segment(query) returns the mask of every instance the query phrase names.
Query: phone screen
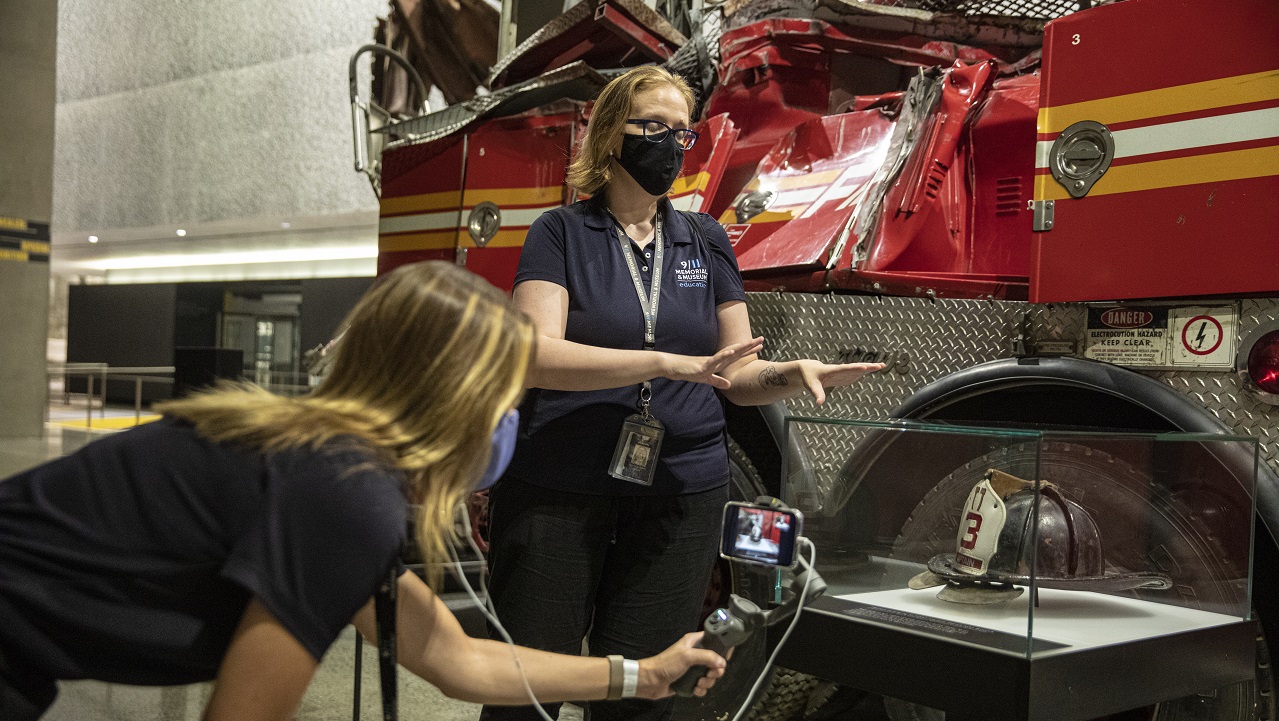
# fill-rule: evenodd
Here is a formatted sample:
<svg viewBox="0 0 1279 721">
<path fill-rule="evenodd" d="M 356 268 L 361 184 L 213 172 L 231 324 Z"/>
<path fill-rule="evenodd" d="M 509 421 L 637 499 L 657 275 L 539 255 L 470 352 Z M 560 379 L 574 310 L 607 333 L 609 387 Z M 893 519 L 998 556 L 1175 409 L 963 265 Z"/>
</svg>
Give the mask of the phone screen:
<svg viewBox="0 0 1279 721">
<path fill-rule="evenodd" d="M 775 509 L 767 506 L 730 501 L 725 507 L 721 546 L 721 553 L 724 557 L 758 564 L 785 567 L 794 566 L 796 541 L 801 531 L 800 526 L 803 517 L 796 511 Z"/>
</svg>

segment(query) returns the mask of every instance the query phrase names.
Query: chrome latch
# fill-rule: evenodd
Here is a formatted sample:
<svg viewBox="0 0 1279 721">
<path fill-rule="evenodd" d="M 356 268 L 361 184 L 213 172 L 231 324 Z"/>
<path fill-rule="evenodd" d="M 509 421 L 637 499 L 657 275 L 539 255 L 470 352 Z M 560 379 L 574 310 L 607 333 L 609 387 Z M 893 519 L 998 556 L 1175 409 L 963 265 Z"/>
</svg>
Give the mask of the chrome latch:
<svg viewBox="0 0 1279 721">
<path fill-rule="evenodd" d="M 483 201 L 474 206 L 469 215 L 467 223 L 468 234 L 477 247 L 483 248 L 492 240 L 501 228 L 501 212 L 497 205 L 489 201 Z"/>
<path fill-rule="evenodd" d="M 1027 207 L 1033 212 L 1033 230 L 1037 232 L 1045 232 L 1051 230 L 1054 222 L 1055 204 L 1055 200 L 1030 200 Z"/>
<path fill-rule="evenodd" d="M 777 198 L 778 193 L 771 190 L 754 190 L 746 194 L 739 199 L 734 208 L 737 224 L 746 223 L 753 218 L 768 209 Z"/>
<path fill-rule="evenodd" d="M 1115 146 L 1112 134 L 1106 126 L 1094 121 L 1078 121 L 1061 132 L 1052 145 L 1049 158 L 1049 169 L 1055 180 L 1066 189 L 1073 198 L 1080 198 L 1086 196 L 1095 183 L 1106 173 L 1114 157 Z"/>
</svg>

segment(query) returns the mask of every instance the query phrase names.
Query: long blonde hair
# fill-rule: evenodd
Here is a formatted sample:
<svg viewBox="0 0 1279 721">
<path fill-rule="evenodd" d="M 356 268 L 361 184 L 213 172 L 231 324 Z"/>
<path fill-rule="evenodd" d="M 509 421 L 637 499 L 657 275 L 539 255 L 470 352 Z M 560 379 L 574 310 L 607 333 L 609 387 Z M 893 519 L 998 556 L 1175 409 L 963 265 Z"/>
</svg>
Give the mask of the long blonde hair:
<svg viewBox="0 0 1279 721">
<path fill-rule="evenodd" d="M 685 99 L 691 116 L 695 103 L 693 92 L 684 80 L 660 67 L 651 65 L 635 68 L 609 82 L 596 98 L 586 131 L 577 153 L 569 167 L 567 181 L 581 192 L 595 195 L 612 180 L 611 153 L 624 132 L 625 122 L 630 116 L 633 99 L 640 94 L 663 85 L 673 86 Z"/>
<path fill-rule="evenodd" d="M 453 510 L 466 498 L 489 462 L 491 435 L 500 420 L 520 398 L 536 337 L 529 317 L 514 308 L 505 295 L 475 275 L 446 262 L 430 261 L 398 268 L 385 276 L 360 300 L 348 318 L 329 373 L 311 395 L 289 399 L 243 383 L 157 405 L 157 411 L 191 421 L 199 434 L 213 441 L 233 442 L 266 452 L 306 446 L 317 448 L 340 437 L 353 437 L 372 453 L 376 463 L 405 472 L 417 511 L 417 539 L 433 585 L 439 582 L 441 564 L 448 559 L 450 545 L 456 541 Z"/>
</svg>

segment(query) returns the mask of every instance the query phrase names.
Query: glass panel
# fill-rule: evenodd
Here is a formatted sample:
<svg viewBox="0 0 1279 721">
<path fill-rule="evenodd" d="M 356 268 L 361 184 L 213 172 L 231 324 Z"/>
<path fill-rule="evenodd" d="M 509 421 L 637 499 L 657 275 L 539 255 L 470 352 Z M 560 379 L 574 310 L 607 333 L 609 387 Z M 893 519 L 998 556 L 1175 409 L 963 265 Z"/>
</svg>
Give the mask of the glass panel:
<svg viewBox="0 0 1279 721">
<path fill-rule="evenodd" d="M 791 499 L 804 514 L 806 534 L 817 547 L 817 567 L 829 587 L 826 594 L 847 603 L 844 614 L 909 631 L 942 635 L 1010 653 L 1026 654 L 1030 641 L 1030 618 L 1027 603 L 1003 603 L 995 613 L 990 606 L 955 603 L 938 598 L 938 586 L 920 590 L 910 588 L 912 580 L 928 572 L 928 562 L 952 562 L 969 492 L 993 469 L 1026 480 L 1038 478 L 1040 433 L 1029 431 L 791 418 L 787 424 L 788 440 L 809 447 L 850 449 L 848 456 L 816 463 L 810 484 L 788 467 Z M 983 601 L 1015 594 L 1015 585 L 985 584 Z M 968 540 L 985 539 L 993 527 L 988 521 L 984 528 L 968 526 Z M 1029 507 L 1033 511 L 1035 492 L 1031 487 Z"/>
<path fill-rule="evenodd" d="M 817 567 L 845 616 L 1028 656 L 1088 649 L 1224 625 L 1250 617 L 1250 572 L 1256 439 L 1216 435 L 1071 433 L 1045 428 L 982 428 L 902 422 L 866 422 L 789 417 L 786 424 L 787 447 L 796 449 L 787 461 L 785 499 L 805 514 L 805 534 L 817 548 Z"/>
</svg>

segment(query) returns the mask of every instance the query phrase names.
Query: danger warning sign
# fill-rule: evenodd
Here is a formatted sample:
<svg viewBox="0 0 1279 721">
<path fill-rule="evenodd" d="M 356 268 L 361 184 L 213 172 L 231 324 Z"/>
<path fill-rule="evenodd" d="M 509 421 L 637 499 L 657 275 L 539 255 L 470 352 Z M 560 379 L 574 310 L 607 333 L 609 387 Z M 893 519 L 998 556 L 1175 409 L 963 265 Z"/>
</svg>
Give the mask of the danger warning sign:
<svg viewBox="0 0 1279 721">
<path fill-rule="evenodd" d="M 1236 309 L 1232 306 L 1206 307 L 1182 307 L 1153 305 L 1127 306 L 1090 307 L 1084 341 L 1084 354 L 1087 358 L 1129 367 L 1148 368 L 1165 368 L 1228 369 L 1233 367 L 1235 348 Z"/>
<path fill-rule="evenodd" d="M 1085 345 L 1085 357 L 1100 361 L 1129 366 L 1161 366 L 1167 364 L 1167 309 L 1160 307 L 1116 307 L 1112 308 L 1090 308 Z"/>
</svg>

